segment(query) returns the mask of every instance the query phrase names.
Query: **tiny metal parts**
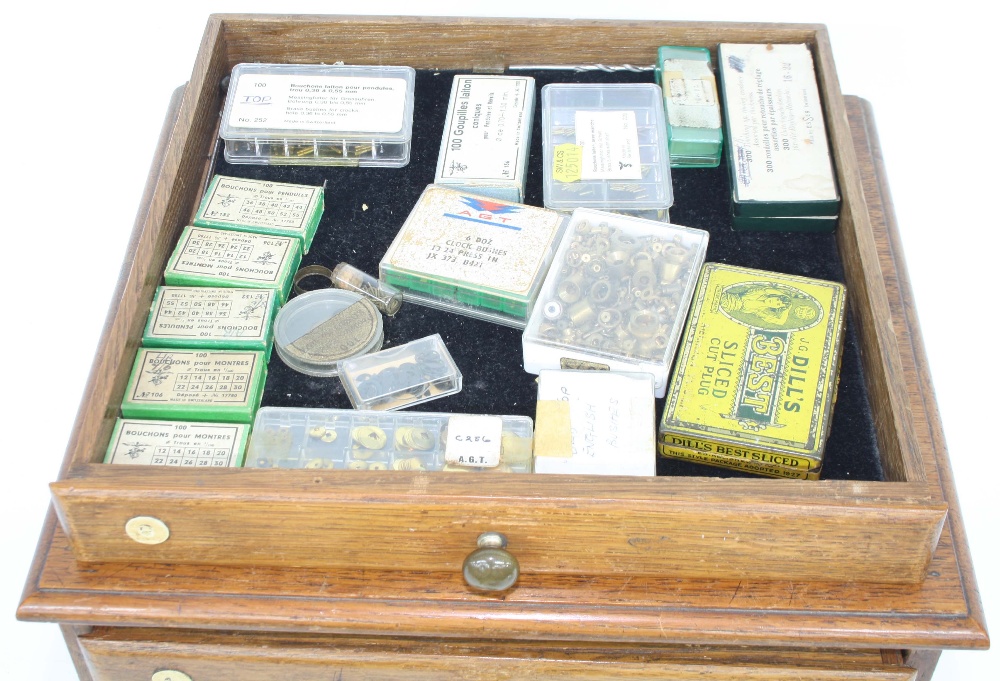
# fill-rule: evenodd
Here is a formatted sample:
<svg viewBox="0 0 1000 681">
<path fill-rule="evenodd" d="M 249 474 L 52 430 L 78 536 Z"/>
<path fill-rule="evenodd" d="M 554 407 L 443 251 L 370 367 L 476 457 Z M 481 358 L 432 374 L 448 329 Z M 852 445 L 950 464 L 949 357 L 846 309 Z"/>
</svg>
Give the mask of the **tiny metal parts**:
<svg viewBox="0 0 1000 681">
<path fill-rule="evenodd" d="M 355 292 L 367 297 L 386 315 L 393 316 L 399 311 L 403 301 L 402 294 L 394 287 L 346 263 L 340 263 L 335 267 L 330 276 L 335 287 Z"/>
<path fill-rule="evenodd" d="M 348 397 L 355 408 L 389 411 L 459 392 L 461 388 L 462 377 L 439 335 L 435 334 L 403 345 L 376 353 L 343 361 L 339 366 L 339 372 Z"/>
<path fill-rule="evenodd" d="M 543 320 L 539 328 L 542 337 L 559 343 L 642 359 L 659 359 L 669 346 L 671 331 L 683 302 L 688 275 L 697 258 L 697 249 L 685 244 L 681 236 L 630 235 L 606 222 L 583 221 L 576 225 L 563 261 L 552 265 L 558 277 L 549 298 L 540 302 Z"/>
</svg>

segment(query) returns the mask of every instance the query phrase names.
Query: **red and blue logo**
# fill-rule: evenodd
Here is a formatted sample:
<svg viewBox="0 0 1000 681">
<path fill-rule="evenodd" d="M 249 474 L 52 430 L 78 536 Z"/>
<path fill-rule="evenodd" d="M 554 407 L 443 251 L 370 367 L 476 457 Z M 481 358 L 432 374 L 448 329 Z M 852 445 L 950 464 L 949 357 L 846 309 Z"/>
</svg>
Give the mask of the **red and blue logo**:
<svg viewBox="0 0 1000 681">
<path fill-rule="evenodd" d="M 510 224 L 510 215 L 522 211 L 522 206 L 500 203 L 481 198 L 468 196 L 460 196 L 461 201 L 468 207 L 455 213 L 445 213 L 444 216 L 468 221 L 493 225 L 520 231 L 521 228 Z"/>
</svg>

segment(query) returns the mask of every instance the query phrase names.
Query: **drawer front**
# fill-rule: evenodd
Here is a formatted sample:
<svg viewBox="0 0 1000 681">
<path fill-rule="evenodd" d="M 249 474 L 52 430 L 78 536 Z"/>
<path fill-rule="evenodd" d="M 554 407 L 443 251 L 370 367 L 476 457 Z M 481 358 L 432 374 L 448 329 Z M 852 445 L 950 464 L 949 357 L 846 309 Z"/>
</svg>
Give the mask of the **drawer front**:
<svg viewBox="0 0 1000 681">
<path fill-rule="evenodd" d="M 647 648 L 631 646 L 588 648 L 556 643 L 488 643 L 409 639 L 386 640 L 282 634 L 112 629 L 98 629 L 78 639 L 94 681 L 201 681 L 239 679 L 243 681 L 440 681 L 444 679 L 491 681 L 530 679 L 536 681 L 789 681 L 807 678 L 813 681 L 915 681 L 915 671 L 901 663 L 902 657 L 895 651 L 794 651 L 775 649 L 734 649 L 686 646 Z"/>
</svg>

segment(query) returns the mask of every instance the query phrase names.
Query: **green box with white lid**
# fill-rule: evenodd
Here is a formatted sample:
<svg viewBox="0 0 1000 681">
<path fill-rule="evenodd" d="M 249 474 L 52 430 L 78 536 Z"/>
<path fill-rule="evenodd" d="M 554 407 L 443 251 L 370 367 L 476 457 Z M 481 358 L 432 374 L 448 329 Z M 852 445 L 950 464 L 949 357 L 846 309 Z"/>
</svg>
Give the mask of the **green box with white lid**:
<svg viewBox="0 0 1000 681">
<path fill-rule="evenodd" d="M 732 214 L 740 218 L 809 217 L 833 217 L 839 215 L 840 203 L 835 171 L 827 137 L 812 55 L 806 44 L 720 44 L 719 49 L 719 68 L 726 134 L 726 148 L 732 183 Z"/>
<path fill-rule="evenodd" d="M 157 288 L 142 339 L 142 346 L 151 348 L 222 349 L 262 351 L 269 357 L 273 338 L 273 320 L 278 308 L 276 290 L 260 289 L 162 286 Z"/>
<path fill-rule="evenodd" d="M 672 168 L 716 167 L 720 164 L 723 138 L 718 92 L 709 49 L 698 47 L 663 46 L 659 48 L 656 66 L 656 81 L 661 86 L 665 111 L 670 164 Z"/>
<path fill-rule="evenodd" d="M 324 210 L 324 187 L 293 184 L 215 175 L 212 180 L 203 198 L 193 222 L 194 226 L 218 228 L 255 233 L 298 238 L 303 253 L 308 253 Z"/>
<path fill-rule="evenodd" d="M 267 372 L 265 353 L 248 351 L 139 348 L 121 407 L 122 417 L 127 418 L 251 423 L 260 403 Z"/>
<path fill-rule="evenodd" d="M 242 466 L 250 429 L 248 424 L 128 419 L 117 419 L 103 462 L 109 464 L 141 465 L 202 468 L 225 468 Z"/>
<path fill-rule="evenodd" d="M 164 272 L 165 284 L 172 286 L 196 286 L 273 289 L 277 292 L 279 304 L 283 304 L 290 292 L 294 275 L 301 261 L 301 249 L 297 238 L 256 234 L 236 231 L 189 226 L 184 229 Z"/>
</svg>

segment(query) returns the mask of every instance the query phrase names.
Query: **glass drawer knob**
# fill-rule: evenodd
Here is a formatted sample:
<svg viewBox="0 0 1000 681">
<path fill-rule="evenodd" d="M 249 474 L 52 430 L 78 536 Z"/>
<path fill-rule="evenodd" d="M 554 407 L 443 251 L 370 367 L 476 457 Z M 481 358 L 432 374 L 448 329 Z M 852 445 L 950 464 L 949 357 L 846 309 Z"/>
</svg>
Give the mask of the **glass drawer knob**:
<svg viewBox="0 0 1000 681">
<path fill-rule="evenodd" d="M 507 540 L 504 535 L 496 532 L 487 532 L 480 535 L 477 540 L 478 548 L 468 555 L 463 564 L 463 575 L 466 582 L 471 588 L 481 591 L 503 591 L 513 587 L 519 576 L 519 564 L 516 558 L 506 550 Z"/>
</svg>

